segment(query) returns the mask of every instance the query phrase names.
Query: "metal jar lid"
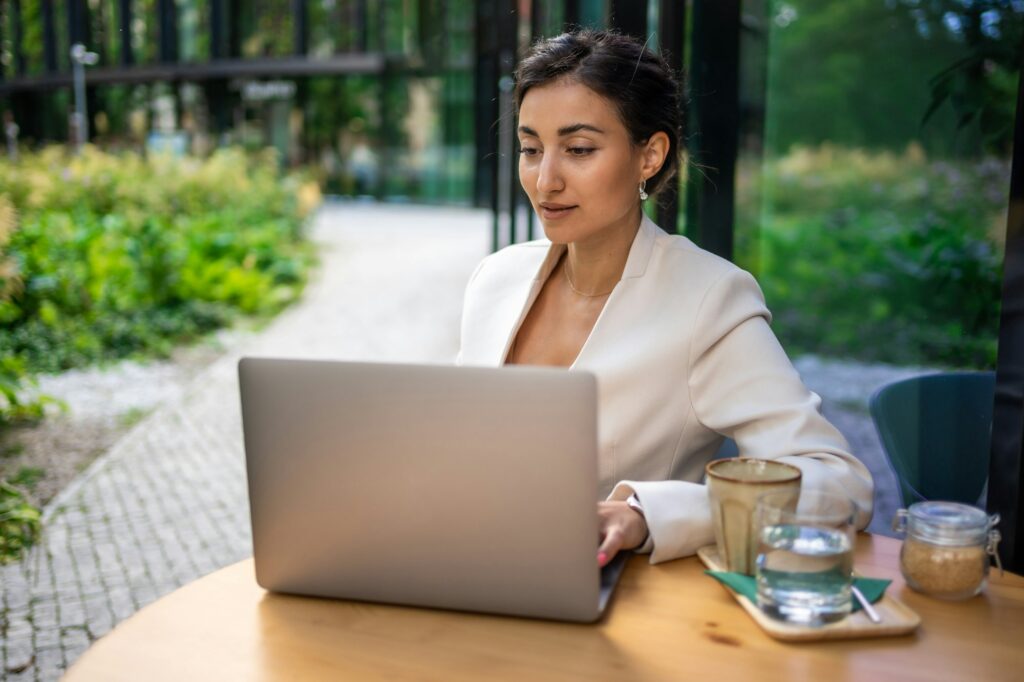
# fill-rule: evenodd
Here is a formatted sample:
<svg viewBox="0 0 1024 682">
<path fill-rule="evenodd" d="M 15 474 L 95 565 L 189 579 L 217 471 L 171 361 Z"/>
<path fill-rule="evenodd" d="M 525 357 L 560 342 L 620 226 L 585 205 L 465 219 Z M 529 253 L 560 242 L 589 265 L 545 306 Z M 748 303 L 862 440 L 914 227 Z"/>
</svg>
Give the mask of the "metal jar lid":
<svg viewBox="0 0 1024 682">
<path fill-rule="evenodd" d="M 989 542 L 989 532 L 999 520 L 998 514 L 990 516 L 982 509 L 961 503 L 941 501 L 926 501 L 912 504 L 908 510 L 900 510 L 897 515 L 897 522 L 902 518 L 906 525 L 905 530 L 909 535 L 928 542 L 941 545 L 977 545 L 986 546 Z"/>
</svg>

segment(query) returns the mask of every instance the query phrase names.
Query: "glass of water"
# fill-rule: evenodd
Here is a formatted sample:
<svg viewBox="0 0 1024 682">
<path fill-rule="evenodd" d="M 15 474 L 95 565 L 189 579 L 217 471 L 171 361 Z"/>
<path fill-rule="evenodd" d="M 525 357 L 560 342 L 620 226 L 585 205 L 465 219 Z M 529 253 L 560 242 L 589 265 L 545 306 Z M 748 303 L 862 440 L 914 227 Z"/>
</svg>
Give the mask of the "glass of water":
<svg viewBox="0 0 1024 682">
<path fill-rule="evenodd" d="M 842 619 L 851 612 L 851 596 L 856 509 L 854 503 L 844 495 L 810 491 L 804 491 L 795 505 L 792 496 L 772 492 L 759 498 L 753 515 L 759 543 L 756 565 L 757 599 L 759 608 L 770 617 L 796 624 L 819 626 Z"/>
</svg>

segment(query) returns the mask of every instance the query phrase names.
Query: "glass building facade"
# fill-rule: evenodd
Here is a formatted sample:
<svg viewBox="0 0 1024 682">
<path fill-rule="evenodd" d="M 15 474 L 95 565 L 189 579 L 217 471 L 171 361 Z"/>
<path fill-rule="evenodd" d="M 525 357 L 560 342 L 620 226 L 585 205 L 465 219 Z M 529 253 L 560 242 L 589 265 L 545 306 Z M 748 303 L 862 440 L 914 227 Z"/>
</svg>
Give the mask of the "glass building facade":
<svg viewBox="0 0 1024 682">
<path fill-rule="evenodd" d="M 284 163 L 315 167 L 328 192 L 381 198 L 468 203 L 474 200 L 473 146 L 474 3 L 461 0 L 77 0 L 5 2 L 0 17 L 0 107 L 12 111 L 24 143 L 69 140 L 70 44 L 79 41 L 98 54 L 98 64 L 87 71 L 91 142 L 110 148 L 167 148 L 204 154 L 219 145 L 234 144 L 250 148 L 275 147 Z"/>
</svg>

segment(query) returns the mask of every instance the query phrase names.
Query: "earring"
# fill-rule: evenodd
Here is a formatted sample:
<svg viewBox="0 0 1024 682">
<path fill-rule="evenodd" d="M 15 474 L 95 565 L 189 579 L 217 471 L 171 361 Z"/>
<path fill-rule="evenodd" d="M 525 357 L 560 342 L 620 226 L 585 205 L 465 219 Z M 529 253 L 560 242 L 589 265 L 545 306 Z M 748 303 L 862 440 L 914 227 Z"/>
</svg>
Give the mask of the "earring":
<svg viewBox="0 0 1024 682">
<path fill-rule="evenodd" d="M 646 188 L 646 180 L 642 180 L 639 186 L 639 196 L 642 201 L 647 200 L 649 195 L 645 190 Z"/>
</svg>

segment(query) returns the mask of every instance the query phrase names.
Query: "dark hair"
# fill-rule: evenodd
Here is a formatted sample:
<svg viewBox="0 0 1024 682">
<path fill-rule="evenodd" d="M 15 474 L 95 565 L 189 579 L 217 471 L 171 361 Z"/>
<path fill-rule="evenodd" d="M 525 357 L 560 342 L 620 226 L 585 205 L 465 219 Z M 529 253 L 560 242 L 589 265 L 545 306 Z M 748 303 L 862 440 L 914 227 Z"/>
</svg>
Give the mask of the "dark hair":
<svg viewBox="0 0 1024 682">
<path fill-rule="evenodd" d="M 516 69 L 515 103 L 518 109 L 529 89 L 563 78 L 569 78 L 589 88 L 612 103 L 635 144 L 642 144 L 655 133 L 662 131 L 669 137 L 670 147 L 662 168 L 647 181 L 647 190 L 651 195 L 662 189 L 678 170 L 681 117 L 679 84 L 672 69 L 665 60 L 632 37 L 609 31 L 577 30 L 535 43 Z"/>
</svg>

